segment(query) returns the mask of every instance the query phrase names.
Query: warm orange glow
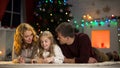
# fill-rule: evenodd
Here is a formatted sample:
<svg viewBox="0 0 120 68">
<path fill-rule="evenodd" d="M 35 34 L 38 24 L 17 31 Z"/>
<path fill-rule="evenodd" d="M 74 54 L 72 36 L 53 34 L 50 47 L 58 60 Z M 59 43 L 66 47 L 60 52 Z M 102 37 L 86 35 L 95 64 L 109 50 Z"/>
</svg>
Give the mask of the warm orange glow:
<svg viewBox="0 0 120 68">
<path fill-rule="evenodd" d="M 112 16 L 113 17 L 114 17 L 113 13 Z"/>
<path fill-rule="evenodd" d="M 2 55 L 2 51 L 0 51 L 0 55 Z"/>
<path fill-rule="evenodd" d="M 89 15 L 88 20 L 91 20 L 93 18 L 90 16 Z"/>
<path fill-rule="evenodd" d="M 83 15 L 83 19 L 89 21 L 93 19 L 88 13 L 87 15 Z"/>
<path fill-rule="evenodd" d="M 84 15 L 83 17 L 85 20 L 86 16 L 86 15 Z"/>
<path fill-rule="evenodd" d="M 98 48 L 110 48 L 110 31 L 108 30 L 93 30 L 91 36 L 92 34 L 92 39 L 91 37 L 92 42 L 92 46 Z"/>
</svg>

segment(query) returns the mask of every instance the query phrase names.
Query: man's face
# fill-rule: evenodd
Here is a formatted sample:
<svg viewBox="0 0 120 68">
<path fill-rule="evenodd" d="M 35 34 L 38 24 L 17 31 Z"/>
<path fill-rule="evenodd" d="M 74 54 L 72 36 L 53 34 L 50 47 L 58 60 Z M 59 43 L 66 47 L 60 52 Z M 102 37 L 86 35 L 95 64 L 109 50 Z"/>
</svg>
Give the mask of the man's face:
<svg viewBox="0 0 120 68">
<path fill-rule="evenodd" d="M 66 44 L 67 38 L 61 35 L 63 34 L 59 33 L 58 34 L 57 40 L 59 40 L 59 43 L 62 44 Z"/>
</svg>

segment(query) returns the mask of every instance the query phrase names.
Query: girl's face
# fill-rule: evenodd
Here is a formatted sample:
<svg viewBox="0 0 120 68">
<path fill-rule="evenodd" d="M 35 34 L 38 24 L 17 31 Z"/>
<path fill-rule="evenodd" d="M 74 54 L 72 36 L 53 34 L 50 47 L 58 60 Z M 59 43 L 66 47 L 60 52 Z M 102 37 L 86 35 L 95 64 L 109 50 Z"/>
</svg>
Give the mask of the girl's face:
<svg viewBox="0 0 120 68">
<path fill-rule="evenodd" d="M 41 42 L 40 43 L 42 47 L 46 50 L 49 50 L 49 48 L 51 44 L 51 40 L 48 38 L 44 36 L 43 35 L 40 39 Z"/>
<path fill-rule="evenodd" d="M 31 44 L 33 39 L 33 36 L 32 31 L 28 30 L 26 30 L 23 35 L 24 42 L 28 44 Z"/>
</svg>

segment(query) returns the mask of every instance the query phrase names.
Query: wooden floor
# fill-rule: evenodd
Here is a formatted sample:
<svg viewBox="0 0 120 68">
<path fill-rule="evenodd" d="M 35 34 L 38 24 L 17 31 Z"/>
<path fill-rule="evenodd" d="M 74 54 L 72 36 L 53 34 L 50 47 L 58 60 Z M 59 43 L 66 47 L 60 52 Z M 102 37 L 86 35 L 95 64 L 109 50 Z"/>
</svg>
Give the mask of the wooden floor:
<svg viewBox="0 0 120 68">
<path fill-rule="evenodd" d="M 97 63 L 93 63 L 89 64 L 91 63 L 87 64 L 28 64 L 30 63 L 26 64 L 15 64 L 11 62 L 0 61 L 0 68 L 120 68 L 120 62 L 107 62 Z"/>
</svg>

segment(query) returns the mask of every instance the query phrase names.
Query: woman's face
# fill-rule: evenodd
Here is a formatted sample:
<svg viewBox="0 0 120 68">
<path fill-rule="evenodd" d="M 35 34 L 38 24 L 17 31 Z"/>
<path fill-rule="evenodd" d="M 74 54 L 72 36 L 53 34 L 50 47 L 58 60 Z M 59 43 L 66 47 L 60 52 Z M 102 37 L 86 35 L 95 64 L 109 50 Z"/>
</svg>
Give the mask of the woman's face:
<svg viewBox="0 0 120 68">
<path fill-rule="evenodd" d="M 32 31 L 28 30 L 26 30 L 23 35 L 24 42 L 28 44 L 31 44 L 33 39 L 33 35 Z"/>
<path fill-rule="evenodd" d="M 41 42 L 40 43 L 42 47 L 46 50 L 49 50 L 49 48 L 51 44 L 51 40 L 44 36 L 43 35 L 40 39 Z"/>
</svg>

